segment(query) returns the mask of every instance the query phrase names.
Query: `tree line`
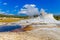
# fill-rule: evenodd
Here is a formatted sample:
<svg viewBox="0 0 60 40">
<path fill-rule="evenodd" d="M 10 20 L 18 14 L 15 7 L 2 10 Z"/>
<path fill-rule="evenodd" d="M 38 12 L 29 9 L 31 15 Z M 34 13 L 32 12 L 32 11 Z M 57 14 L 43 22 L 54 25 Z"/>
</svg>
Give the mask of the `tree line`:
<svg viewBox="0 0 60 40">
<path fill-rule="evenodd" d="M 54 17 L 56 20 L 60 20 L 60 15 L 54 15 Z"/>
<path fill-rule="evenodd" d="M 29 18 L 29 16 L 24 16 L 12 15 L 8 15 L 0 14 L 0 17 L 5 17 L 12 18 L 10 17 L 15 18 Z M 54 15 L 54 17 L 56 20 L 60 20 L 60 15 Z M 35 17 L 37 17 L 37 15 L 32 16 Z"/>
<path fill-rule="evenodd" d="M 0 14 L 0 17 L 4 17 L 11 18 L 28 18 L 28 16 L 24 16 L 14 15 L 8 15 Z"/>
</svg>

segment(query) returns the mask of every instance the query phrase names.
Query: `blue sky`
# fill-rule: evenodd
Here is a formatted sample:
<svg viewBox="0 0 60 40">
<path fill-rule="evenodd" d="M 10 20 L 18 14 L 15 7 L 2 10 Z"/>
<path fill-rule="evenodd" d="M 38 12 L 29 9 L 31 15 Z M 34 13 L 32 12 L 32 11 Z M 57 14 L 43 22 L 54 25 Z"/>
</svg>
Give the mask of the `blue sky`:
<svg viewBox="0 0 60 40">
<path fill-rule="evenodd" d="M 39 9 L 43 8 L 44 9 L 48 9 L 45 11 L 50 12 L 51 12 L 51 13 L 59 15 L 60 13 L 60 0 L 0 0 L 0 11 L 3 12 L 10 14 L 17 14 L 20 10 L 25 4 L 35 4 L 37 8 L 38 7 Z"/>
</svg>

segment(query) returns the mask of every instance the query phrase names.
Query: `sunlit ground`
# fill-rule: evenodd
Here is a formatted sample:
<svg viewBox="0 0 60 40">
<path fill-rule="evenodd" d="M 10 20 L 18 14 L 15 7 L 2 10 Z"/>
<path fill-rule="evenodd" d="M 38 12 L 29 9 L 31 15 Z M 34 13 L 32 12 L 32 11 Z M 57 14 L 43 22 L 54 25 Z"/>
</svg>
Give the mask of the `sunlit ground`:
<svg viewBox="0 0 60 40">
<path fill-rule="evenodd" d="M 0 22 L 14 22 L 22 20 L 24 18 L 0 18 Z"/>
<path fill-rule="evenodd" d="M 59 30 L 60 26 L 55 27 L 51 26 L 41 27 L 43 28 L 40 27 L 34 28 L 30 25 L 22 30 L 24 30 L 24 32 L 20 32 L 19 30 L 21 29 L 15 30 L 14 30 L 11 32 L 0 32 L 0 40 L 60 40 L 60 28 Z M 24 19 L 21 18 L 2 18 L 1 17 L 0 22 L 14 22 L 19 21 Z M 55 29 L 54 30 L 54 28 L 55 28 Z"/>
<path fill-rule="evenodd" d="M 58 28 L 39 28 L 37 29 L 25 32 L 8 32 L 0 33 L 0 39 L 3 40 L 60 40 L 60 29 Z"/>
</svg>

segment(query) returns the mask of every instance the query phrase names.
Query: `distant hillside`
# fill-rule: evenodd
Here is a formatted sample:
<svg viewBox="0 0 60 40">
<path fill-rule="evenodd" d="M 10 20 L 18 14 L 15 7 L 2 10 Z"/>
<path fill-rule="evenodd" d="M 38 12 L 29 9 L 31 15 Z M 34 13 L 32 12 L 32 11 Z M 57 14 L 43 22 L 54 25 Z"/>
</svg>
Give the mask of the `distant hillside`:
<svg viewBox="0 0 60 40">
<path fill-rule="evenodd" d="M 12 18 L 10 17 L 17 18 L 28 18 L 28 16 L 24 16 L 12 15 L 8 15 L 0 14 L 0 17 L 5 17 Z"/>
</svg>

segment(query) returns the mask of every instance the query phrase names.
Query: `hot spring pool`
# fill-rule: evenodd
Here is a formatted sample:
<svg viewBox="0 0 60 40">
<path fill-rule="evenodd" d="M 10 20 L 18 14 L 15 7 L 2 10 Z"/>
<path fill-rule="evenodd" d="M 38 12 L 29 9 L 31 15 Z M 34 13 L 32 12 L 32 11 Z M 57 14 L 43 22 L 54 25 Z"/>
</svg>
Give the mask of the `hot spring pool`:
<svg viewBox="0 0 60 40">
<path fill-rule="evenodd" d="M 6 25 L 4 26 L 0 26 L 0 32 L 6 32 L 11 31 L 15 29 L 21 28 L 21 26 L 19 25 Z"/>
</svg>

